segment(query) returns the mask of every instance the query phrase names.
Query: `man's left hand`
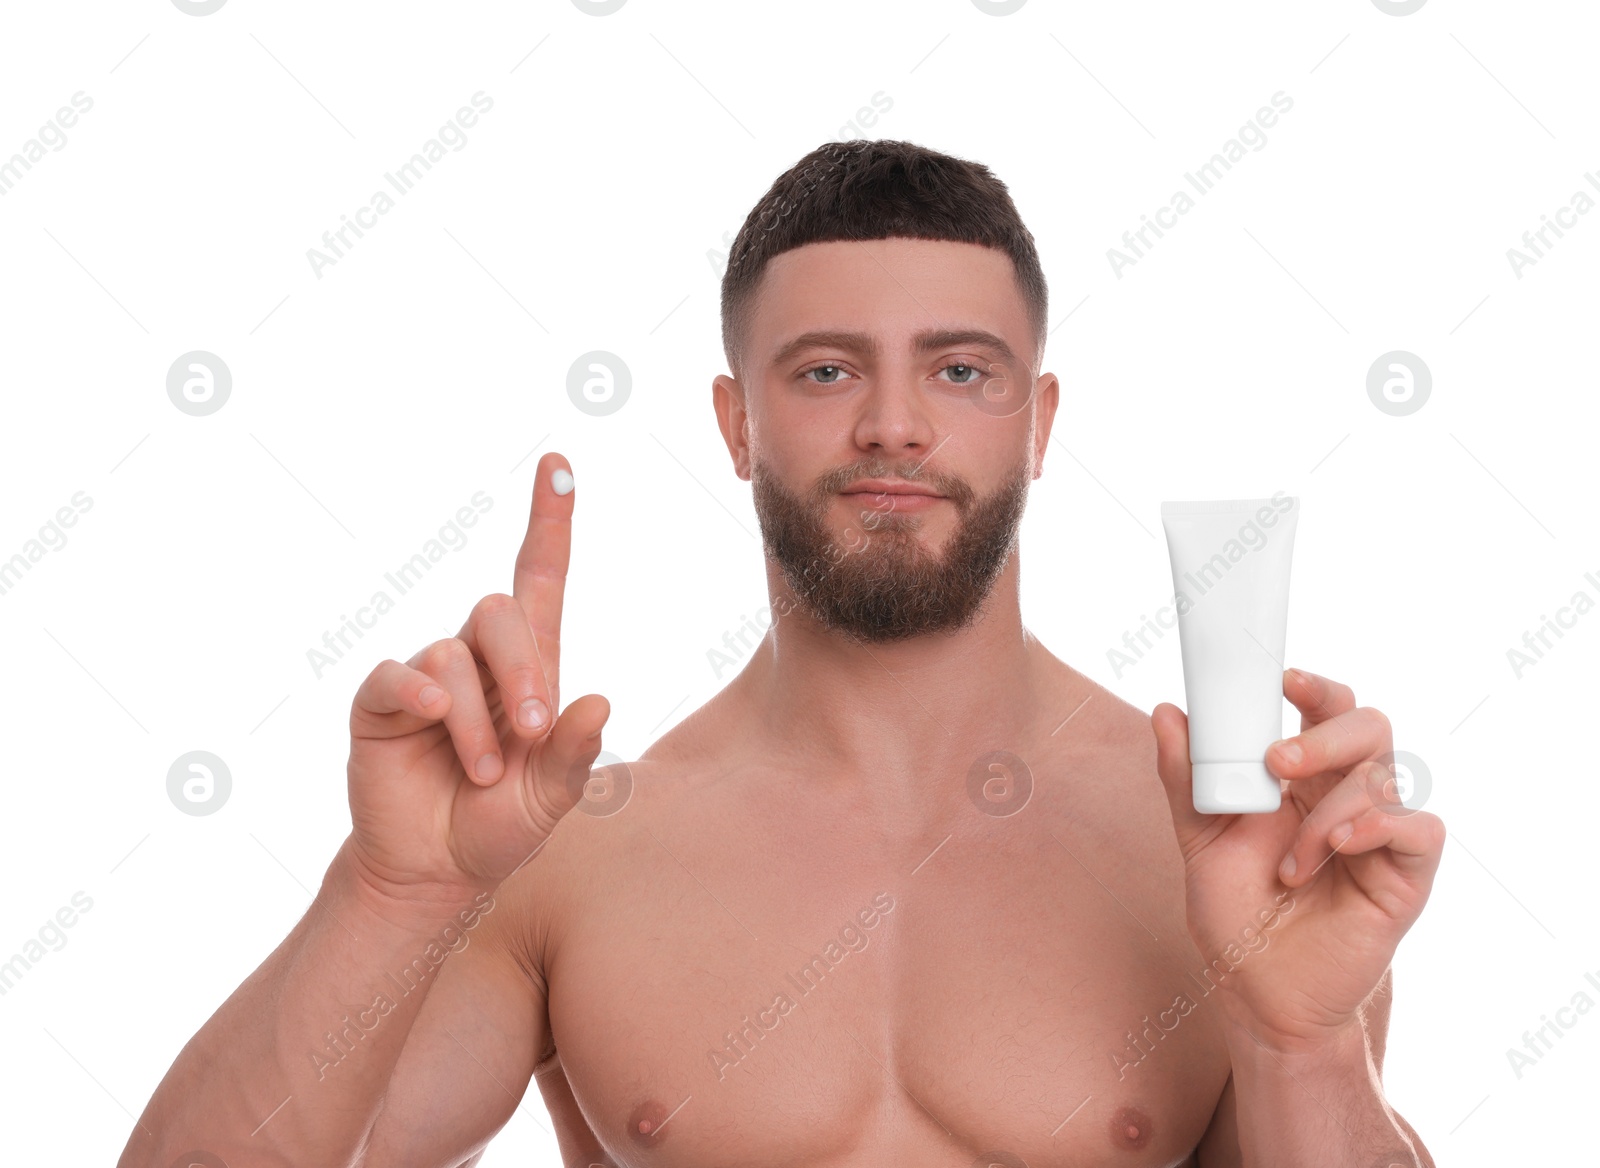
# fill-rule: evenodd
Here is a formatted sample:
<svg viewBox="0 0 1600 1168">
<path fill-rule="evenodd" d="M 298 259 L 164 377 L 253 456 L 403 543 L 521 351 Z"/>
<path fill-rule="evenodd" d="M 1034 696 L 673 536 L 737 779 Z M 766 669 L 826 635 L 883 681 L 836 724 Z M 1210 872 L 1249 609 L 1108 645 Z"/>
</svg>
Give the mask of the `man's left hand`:
<svg viewBox="0 0 1600 1168">
<path fill-rule="evenodd" d="M 1264 760 L 1271 772 L 1290 782 L 1275 813 L 1207 815 L 1193 810 L 1187 716 L 1178 706 L 1162 702 L 1151 714 L 1158 750 L 1158 772 L 1168 794 L 1177 840 L 1186 866 L 1188 931 L 1209 964 L 1235 945 L 1237 968 L 1217 981 L 1228 1016 L 1267 1046 L 1286 1051 L 1311 1049 L 1359 1024 L 1358 1012 L 1389 966 L 1400 939 L 1417 919 L 1430 893 L 1445 841 L 1445 825 L 1436 815 L 1404 807 L 1395 790 L 1391 726 L 1386 716 L 1374 708 L 1357 707 L 1350 687 L 1304 671 L 1286 670 L 1283 694 L 1302 712 L 1301 733 L 1270 746 Z"/>
</svg>

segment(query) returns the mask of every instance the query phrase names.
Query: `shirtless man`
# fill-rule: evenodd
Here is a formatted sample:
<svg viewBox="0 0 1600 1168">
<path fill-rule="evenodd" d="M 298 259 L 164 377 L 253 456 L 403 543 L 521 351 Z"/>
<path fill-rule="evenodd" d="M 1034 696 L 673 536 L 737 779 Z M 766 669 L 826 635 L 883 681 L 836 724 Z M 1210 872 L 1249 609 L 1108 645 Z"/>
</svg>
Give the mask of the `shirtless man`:
<svg viewBox="0 0 1600 1168">
<path fill-rule="evenodd" d="M 1440 820 L 1383 798 L 1389 722 L 1336 681 L 1288 669 L 1283 693 L 1302 713 L 1301 731 L 1265 755 L 1287 792 L 1276 814 L 1210 817 L 1192 810 L 1185 714 L 1166 702 L 1146 716 L 1053 656 L 1021 623 L 1016 533 L 1029 481 L 1040 474 L 1060 387 L 1038 368 L 1045 337 L 1044 277 L 1006 188 L 984 168 L 897 141 L 824 146 L 779 179 L 743 225 L 723 287 L 730 375 L 713 380 L 714 409 L 737 475 L 753 481 L 774 620 L 738 677 L 633 762 L 593 770 L 610 704 L 596 693 L 559 705 L 560 622 L 576 491 L 571 465 L 555 452 L 541 457 L 511 591 L 483 597 L 456 636 L 375 668 L 354 696 L 348 777 L 353 826 L 304 919 L 185 1046 L 141 1115 L 121 1165 L 471 1166 L 536 1079 L 567 1165 L 711 1166 L 1045 1165 L 1433 1167 L 1415 1131 L 1387 1106 L 1380 1081 L 1393 951 L 1426 902 L 1445 836 Z"/>
</svg>

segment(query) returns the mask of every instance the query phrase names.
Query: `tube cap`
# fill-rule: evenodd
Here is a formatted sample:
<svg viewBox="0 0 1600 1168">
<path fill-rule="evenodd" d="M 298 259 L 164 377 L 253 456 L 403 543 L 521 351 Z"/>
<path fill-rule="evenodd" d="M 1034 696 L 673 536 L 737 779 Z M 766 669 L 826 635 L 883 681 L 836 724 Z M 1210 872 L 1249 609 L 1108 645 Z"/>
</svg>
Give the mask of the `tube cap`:
<svg viewBox="0 0 1600 1168">
<path fill-rule="evenodd" d="M 1261 761 L 1248 762 L 1196 762 L 1191 764 L 1193 805 L 1196 811 L 1205 814 L 1268 813 L 1276 811 L 1281 807 L 1281 783 Z"/>
</svg>

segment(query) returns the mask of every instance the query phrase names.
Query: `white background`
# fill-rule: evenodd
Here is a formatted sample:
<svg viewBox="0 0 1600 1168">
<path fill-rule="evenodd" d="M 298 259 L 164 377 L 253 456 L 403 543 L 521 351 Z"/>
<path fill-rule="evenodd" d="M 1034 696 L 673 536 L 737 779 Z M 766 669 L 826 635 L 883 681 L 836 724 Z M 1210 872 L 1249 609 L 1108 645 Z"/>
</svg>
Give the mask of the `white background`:
<svg viewBox="0 0 1600 1168">
<path fill-rule="evenodd" d="M 1036 238 L 1052 293 L 1045 367 L 1063 379 L 1063 405 L 1023 529 L 1024 621 L 1056 654 L 1143 708 L 1183 697 L 1176 636 L 1117 677 L 1106 651 L 1171 595 L 1161 499 L 1300 495 L 1288 661 L 1345 681 L 1394 720 L 1397 746 L 1425 759 L 1450 837 L 1431 904 L 1399 950 L 1385 1086 L 1443 1165 L 1571 1159 L 1600 1084 L 1600 1010 L 1518 1079 L 1505 1053 L 1600 973 L 1592 879 L 1597 777 L 1590 746 L 1600 614 L 1588 613 L 1518 679 L 1506 652 L 1580 590 L 1600 600 L 1594 483 L 1597 213 L 1585 216 L 1518 278 L 1506 254 L 1599 173 L 1591 7 L 1575 0 L 1529 8 L 1438 0 L 1398 17 L 1371 3 L 1066 5 L 1035 0 L 998 17 L 965 0 L 881 3 L 632 3 L 599 18 L 564 0 L 455 6 L 233 2 L 198 18 L 163 0 L 8 6 L 0 30 L 0 158 L 10 156 L 81 89 L 94 106 L 0 201 L 1 560 L 20 552 L 79 491 L 93 504 L 0 601 L 6 746 L 0 959 L 18 950 L 79 890 L 94 906 L 0 1001 L 7 1162 L 110 1163 L 179 1047 L 298 920 L 349 823 L 343 781 L 349 700 L 371 665 L 454 633 L 478 596 L 507 590 L 538 454 L 566 453 L 580 486 L 566 614 L 563 694 L 606 693 L 614 706 L 605 746 L 628 759 L 719 689 L 706 652 L 766 599 L 755 514 L 714 427 L 709 382 L 721 371 L 718 252 L 777 174 L 831 138 L 899 137 L 988 164 L 1007 184 Z M 320 279 L 305 256 L 479 89 L 494 100 L 468 138 Z M 306 654 L 480 490 L 493 509 L 350 653 L 317 678 Z M 1280 89 L 1294 107 L 1140 262 L 1116 275 L 1106 255 Z M 165 393 L 168 366 L 191 349 L 217 353 L 233 373 L 231 399 L 207 418 L 180 413 Z M 615 353 L 632 371 L 632 398 L 607 418 L 579 413 L 565 393 L 568 366 L 591 349 Z M 1389 416 L 1367 398 L 1367 368 L 1389 350 L 1414 352 L 1432 370 L 1432 397 L 1413 415 Z M 225 759 L 234 789 L 217 814 L 180 815 L 165 792 L 168 766 L 192 749 Z M 558 1164 L 536 1090 L 482 1162 Z"/>
</svg>

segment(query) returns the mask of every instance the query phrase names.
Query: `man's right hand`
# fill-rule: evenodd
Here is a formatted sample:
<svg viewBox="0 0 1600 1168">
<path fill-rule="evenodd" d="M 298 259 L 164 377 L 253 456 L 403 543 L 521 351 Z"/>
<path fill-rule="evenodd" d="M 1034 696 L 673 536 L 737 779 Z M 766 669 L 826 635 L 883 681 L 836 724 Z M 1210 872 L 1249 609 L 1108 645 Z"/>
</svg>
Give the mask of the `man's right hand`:
<svg viewBox="0 0 1600 1168">
<path fill-rule="evenodd" d="M 553 719 L 559 705 L 560 618 L 569 559 L 574 498 L 570 467 L 560 454 L 544 454 L 536 471 L 529 525 L 515 563 L 512 594 L 492 593 L 476 603 L 457 636 L 432 643 L 403 664 L 391 659 L 378 663 L 353 698 L 348 783 L 353 829 L 346 847 L 358 878 L 389 901 L 449 900 L 496 887 L 538 849 L 581 795 L 611 707 L 601 694 L 581 696 Z M 568 492 L 558 495 L 552 476 L 561 478 Z"/>
<path fill-rule="evenodd" d="M 464 913 L 484 891 L 493 891 L 540 847 L 582 795 L 611 706 L 600 694 L 579 697 L 557 719 L 529 725 L 513 718 L 532 699 L 558 712 L 559 631 L 574 502 L 566 460 L 550 452 L 537 465 L 528 530 L 516 560 L 512 595 L 492 594 L 476 604 L 457 637 L 430 644 L 407 663 L 382 661 L 361 684 L 352 705 L 348 788 L 353 828 L 325 875 L 312 908 L 182 1049 L 136 1123 L 119 1162 L 125 1168 L 165 1168 L 185 1149 L 203 1149 L 231 1164 L 363 1164 L 365 1147 L 412 1026 L 436 979 L 424 972 L 414 988 L 395 996 L 369 1032 L 355 1003 L 372 1002 L 383 970 L 416 970 L 419 955 L 435 951 L 447 922 L 469 928 Z M 501 951 L 485 939 L 473 947 L 457 984 L 469 999 L 501 1016 L 521 1008 L 528 1023 L 512 1041 L 525 1047 L 529 1079 L 542 1036 L 526 992 L 496 960 Z M 293 1109 L 268 1126 L 261 1117 L 274 1105 Z M 551 475 L 559 473 L 569 491 L 558 495 Z"/>
</svg>

